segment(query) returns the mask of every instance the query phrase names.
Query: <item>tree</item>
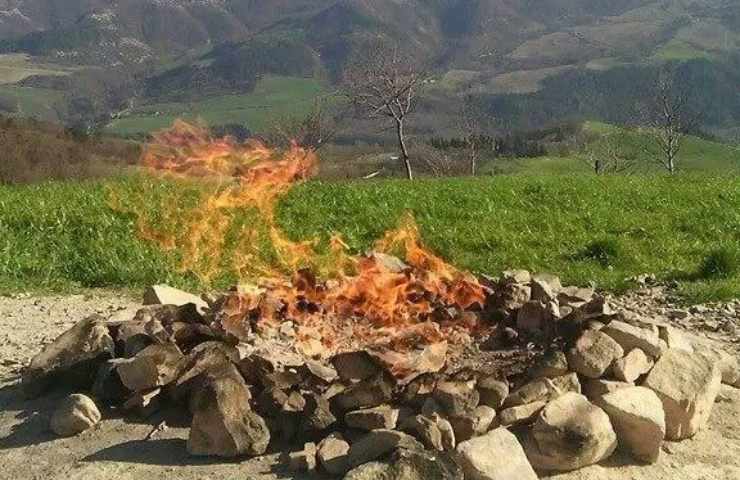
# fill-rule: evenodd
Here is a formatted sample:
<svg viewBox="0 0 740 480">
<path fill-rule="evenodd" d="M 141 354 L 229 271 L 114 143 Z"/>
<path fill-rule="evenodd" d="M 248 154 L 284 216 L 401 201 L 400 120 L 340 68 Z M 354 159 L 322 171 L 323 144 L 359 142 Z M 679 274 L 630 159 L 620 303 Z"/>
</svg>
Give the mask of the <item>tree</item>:
<svg viewBox="0 0 740 480">
<path fill-rule="evenodd" d="M 458 125 L 464 145 L 464 149 L 468 158 L 469 166 L 469 173 L 474 177 L 477 173 L 481 152 L 485 145 L 491 143 L 486 141 L 492 127 L 492 118 L 479 102 L 476 102 L 474 97 L 470 95 L 466 95 L 462 103 L 458 117 Z"/>
<path fill-rule="evenodd" d="M 377 40 L 363 48 L 363 53 L 357 56 L 357 60 L 349 65 L 344 73 L 343 84 L 343 91 L 349 101 L 362 116 L 370 119 L 389 118 L 393 123 L 400 152 L 400 157 L 409 180 L 413 180 L 413 172 L 406 139 L 406 123 L 415 106 L 417 97 L 425 82 L 425 75 L 415 60 L 403 53 L 397 45 L 381 40 Z"/>
<path fill-rule="evenodd" d="M 334 95 L 315 98 L 313 108 L 304 117 L 287 116 L 279 118 L 272 122 L 272 126 L 266 136 L 268 143 L 277 146 L 284 146 L 293 143 L 310 150 L 318 150 L 333 139 L 340 129 L 343 113 L 332 107 Z"/>
<path fill-rule="evenodd" d="M 586 135 L 581 144 L 577 157 L 597 175 L 625 173 L 630 171 L 636 166 L 636 155 L 632 152 L 627 150 L 626 146 L 629 142 L 624 131 L 620 130 L 621 131 L 602 134 Z"/>
<path fill-rule="evenodd" d="M 659 149 L 654 160 L 671 174 L 676 173 L 677 169 L 676 163 L 686 135 L 696 125 L 697 115 L 689 109 L 690 96 L 688 88 L 673 71 L 667 69 L 659 72 L 652 88 L 649 101 L 641 107 L 642 121 L 651 140 L 651 145 L 646 147 L 647 152 L 653 157 L 655 153 L 652 148 Z"/>
</svg>

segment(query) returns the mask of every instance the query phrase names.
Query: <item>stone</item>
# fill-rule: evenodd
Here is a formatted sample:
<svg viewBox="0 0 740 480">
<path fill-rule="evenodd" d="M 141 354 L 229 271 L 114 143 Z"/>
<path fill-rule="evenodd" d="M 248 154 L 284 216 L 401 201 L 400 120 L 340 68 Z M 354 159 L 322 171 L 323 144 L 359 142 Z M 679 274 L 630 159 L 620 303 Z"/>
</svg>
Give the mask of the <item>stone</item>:
<svg viewBox="0 0 740 480">
<path fill-rule="evenodd" d="M 618 390 L 624 388 L 636 386 L 632 383 L 602 379 L 587 379 L 584 383 L 582 388 L 583 392 L 582 393 L 592 402 L 604 395 Z"/>
<path fill-rule="evenodd" d="M 345 424 L 349 427 L 368 431 L 378 429 L 395 429 L 399 415 L 399 409 L 386 405 L 382 405 L 377 407 L 349 412 L 344 416 Z"/>
<path fill-rule="evenodd" d="M 600 408 L 592 404 L 583 396 L 573 392 L 569 392 L 549 403 L 540 413 L 538 418 L 524 442 L 524 448 L 528 458 L 535 469 L 546 471 L 567 471 L 574 470 L 597 463 L 611 455 L 617 447 L 617 438 L 607 414 Z"/>
<path fill-rule="evenodd" d="M 130 393 L 122 383 L 116 369 L 119 364 L 128 360 L 115 358 L 107 360 L 99 366 L 91 390 L 93 395 L 97 401 L 107 404 L 116 404 L 122 401 Z"/>
<path fill-rule="evenodd" d="M 180 363 L 184 357 L 177 346 L 173 344 L 154 344 L 142 350 L 133 358 L 119 364 L 116 369 L 121 381 L 126 388 L 134 392 L 148 390 L 168 384 L 176 379 L 179 371 Z"/>
<path fill-rule="evenodd" d="M 550 350 L 539 359 L 530 373 L 530 377 L 534 379 L 546 377 L 550 378 L 563 376 L 569 373 L 569 367 L 566 355 L 560 350 Z"/>
<path fill-rule="evenodd" d="M 602 376 L 613 362 L 623 356 L 624 352 L 621 346 L 609 336 L 600 331 L 592 330 L 588 330 L 583 333 L 572 348 L 568 352 L 567 356 L 569 365 L 572 370 L 584 376 L 591 378 L 598 378 Z"/>
<path fill-rule="evenodd" d="M 661 357 L 643 383 L 644 386 L 654 391 L 663 403 L 666 425 L 666 438 L 670 440 L 679 440 L 690 438 L 706 425 L 721 385 L 721 373 L 718 364 L 700 355 L 693 355 L 681 350 L 668 350 Z"/>
<path fill-rule="evenodd" d="M 453 381 L 438 382 L 433 395 L 434 399 L 451 415 L 462 415 L 473 410 L 479 404 L 480 396 L 475 387 L 475 382 L 471 381 L 465 382 Z"/>
<path fill-rule="evenodd" d="M 305 405 L 303 413 L 301 416 L 300 427 L 300 431 L 307 433 L 316 432 L 320 432 L 326 430 L 335 424 L 337 420 L 331 410 L 329 402 L 324 396 L 314 393 L 305 394 Z"/>
<path fill-rule="evenodd" d="M 239 358 L 238 352 L 235 348 L 221 342 L 209 341 L 200 344 L 193 348 L 178 365 L 177 377 L 170 386 L 169 395 L 176 400 L 185 400 L 191 398 L 192 393 L 200 389 L 209 370 L 221 368 L 228 364 L 238 362 Z"/>
<path fill-rule="evenodd" d="M 500 409 L 509 394 L 509 386 L 507 382 L 499 380 L 494 377 L 487 377 L 482 379 L 478 382 L 477 387 L 479 394 L 480 404 L 488 406 L 495 409 Z"/>
<path fill-rule="evenodd" d="M 326 472 L 332 475 L 341 475 L 347 472 L 349 467 L 348 456 L 350 448 L 350 444 L 344 440 L 342 436 L 338 434 L 334 434 L 319 442 L 317 456 L 319 463 Z"/>
<path fill-rule="evenodd" d="M 507 283 L 500 287 L 496 292 L 494 300 L 494 304 L 498 307 L 510 312 L 516 311 L 531 299 L 531 286 L 519 283 Z"/>
<path fill-rule="evenodd" d="M 536 300 L 525 302 L 517 312 L 516 317 L 516 327 L 520 332 L 537 333 L 543 333 L 549 331 L 553 325 L 554 318 L 550 310 L 546 304 Z"/>
<path fill-rule="evenodd" d="M 566 392 L 572 392 L 581 393 L 581 386 L 577 374 L 571 373 L 560 377 L 550 378 L 541 378 L 530 382 L 524 385 L 509 395 L 504 403 L 504 407 L 509 407 L 527 404 L 539 401 L 547 401 L 561 395 Z"/>
<path fill-rule="evenodd" d="M 341 353 L 332 357 L 331 362 L 339 377 L 344 381 L 359 381 L 367 379 L 378 374 L 382 369 L 367 351 L 355 351 L 353 352 Z"/>
<path fill-rule="evenodd" d="M 647 388 L 638 386 L 619 389 L 614 392 L 604 395 L 597 400 L 596 404 L 606 412 L 617 435 L 619 445 L 628 451 L 636 459 L 646 463 L 655 463 L 658 459 L 666 432 L 665 417 L 662 402 L 654 392 Z"/>
<path fill-rule="evenodd" d="M 204 300 L 197 296 L 167 285 L 154 285 L 147 288 L 143 295 L 143 305 L 168 305 L 183 306 L 187 304 L 194 304 L 199 311 L 204 311 L 208 308 L 208 304 Z"/>
<path fill-rule="evenodd" d="M 422 415 L 416 415 L 406 420 L 403 426 L 403 430 L 413 435 L 423 443 L 429 449 L 440 451 L 444 451 L 444 446 L 442 442 L 442 434 L 435 420 L 429 417 Z"/>
<path fill-rule="evenodd" d="M 601 331 L 612 338 L 622 347 L 624 351 L 630 351 L 636 348 L 640 349 L 647 354 L 656 359 L 660 357 L 663 350 L 658 333 L 654 330 L 637 327 L 624 322 L 615 320 L 606 325 Z"/>
<path fill-rule="evenodd" d="M 208 456 L 233 457 L 243 455 L 260 455 L 264 454 L 270 441 L 270 432 L 263 418 L 249 408 L 249 392 L 242 376 L 232 364 L 221 369 L 210 372 L 202 388 L 197 392 L 193 405 L 194 413 L 186 450 L 192 455 Z"/>
<path fill-rule="evenodd" d="M 351 445 L 349 453 L 349 466 L 354 467 L 375 460 L 399 448 L 423 450 L 424 446 L 414 438 L 406 433 L 385 429 L 377 429 L 366 434 Z"/>
<path fill-rule="evenodd" d="M 317 447 L 315 443 L 310 442 L 304 444 L 303 450 L 296 452 L 292 452 L 287 455 L 287 466 L 290 471 L 305 472 L 310 472 L 315 470 L 317 465 Z"/>
<path fill-rule="evenodd" d="M 519 284 L 526 284 L 530 282 L 532 278 L 531 273 L 526 270 L 507 270 L 502 273 L 501 280 L 506 284 L 518 283 Z"/>
<path fill-rule="evenodd" d="M 493 408 L 486 406 L 479 406 L 470 413 L 459 416 L 452 416 L 448 418 L 451 425 L 457 441 L 464 441 L 487 432 L 491 427 L 496 417 L 496 412 Z"/>
<path fill-rule="evenodd" d="M 562 286 L 558 277 L 547 278 L 547 277 L 540 274 L 534 276 L 530 283 L 531 291 L 531 299 L 541 302 L 545 304 L 557 300 L 557 294 Z"/>
<path fill-rule="evenodd" d="M 393 391 L 393 381 L 387 374 L 383 373 L 353 384 L 337 395 L 332 398 L 332 402 L 340 411 L 347 411 L 378 406 L 388 402 L 392 399 Z"/>
<path fill-rule="evenodd" d="M 34 356 L 29 365 L 22 374 L 22 386 L 24 394 L 30 397 L 38 396 L 50 387 L 59 385 L 68 388 L 89 388 L 101 364 L 114 356 L 114 342 L 102 317 L 94 315 L 79 322 L 54 340 L 51 344 L 45 346 L 38 354 Z"/>
<path fill-rule="evenodd" d="M 698 349 L 697 353 L 706 358 L 711 362 L 717 363 L 722 379 L 722 383 L 740 388 L 740 366 L 737 357 L 726 352 L 718 348 L 712 348 L 705 347 Z"/>
<path fill-rule="evenodd" d="M 502 426 L 514 426 L 526 423 L 532 421 L 539 412 L 546 406 L 546 402 L 542 401 L 532 403 L 513 407 L 502 410 L 499 414 L 499 421 Z"/>
<path fill-rule="evenodd" d="M 622 358 L 615 360 L 612 366 L 612 371 L 613 375 L 617 380 L 629 383 L 633 383 L 639 378 L 650 371 L 654 364 L 653 360 L 649 357 L 639 348 L 635 348 Z"/>
<path fill-rule="evenodd" d="M 438 453 L 434 453 L 412 449 L 398 449 L 390 457 L 387 462 L 371 462 L 358 466 L 346 474 L 344 480 L 463 480 L 462 472 L 456 463 Z"/>
<path fill-rule="evenodd" d="M 259 412 L 269 417 L 277 417 L 281 414 L 283 407 L 288 401 L 289 397 L 287 393 L 281 389 L 276 387 L 270 387 L 265 389 L 256 397 L 256 407 Z"/>
<path fill-rule="evenodd" d="M 75 394 L 65 397 L 59 404 L 52 415 L 50 425 L 53 432 L 60 436 L 67 437 L 76 435 L 96 425 L 102 418 L 101 414 L 94 401 L 90 398 L 81 394 Z"/>
<path fill-rule="evenodd" d="M 537 475 L 529 462 L 521 445 L 515 436 L 504 428 L 498 428 L 482 436 L 460 443 L 457 447 L 458 460 L 467 480 L 538 480 Z"/>
<path fill-rule="evenodd" d="M 684 350 L 689 353 L 693 353 L 694 349 L 691 343 L 685 335 L 681 331 L 674 327 L 664 325 L 659 327 L 659 338 L 666 342 L 667 348 L 672 349 Z"/>
<path fill-rule="evenodd" d="M 586 320 L 600 319 L 610 317 L 614 313 L 606 299 L 606 298 L 600 295 L 597 295 L 579 308 L 582 314 L 582 318 Z"/>
</svg>

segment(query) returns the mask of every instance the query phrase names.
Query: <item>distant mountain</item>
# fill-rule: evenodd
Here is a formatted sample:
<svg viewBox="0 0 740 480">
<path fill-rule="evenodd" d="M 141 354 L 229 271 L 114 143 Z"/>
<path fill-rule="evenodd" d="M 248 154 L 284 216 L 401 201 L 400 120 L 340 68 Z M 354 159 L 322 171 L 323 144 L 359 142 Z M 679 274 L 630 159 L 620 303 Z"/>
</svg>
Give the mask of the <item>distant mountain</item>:
<svg viewBox="0 0 740 480">
<path fill-rule="evenodd" d="M 646 69 L 665 61 L 704 61 L 734 69 L 733 55 L 740 49 L 740 3 L 736 0 L 0 0 L 0 52 L 24 53 L 48 63 L 60 63 L 87 68 L 119 68 L 139 83 L 131 90 L 151 100 L 217 93 L 221 91 L 249 91 L 260 75 L 313 76 L 331 81 L 336 78 L 362 38 L 379 34 L 396 39 L 401 44 L 432 59 L 439 72 L 437 94 L 539 95 L 563 78 L 603 76 L 608 71 L 628 68 Z"/>
</svg>

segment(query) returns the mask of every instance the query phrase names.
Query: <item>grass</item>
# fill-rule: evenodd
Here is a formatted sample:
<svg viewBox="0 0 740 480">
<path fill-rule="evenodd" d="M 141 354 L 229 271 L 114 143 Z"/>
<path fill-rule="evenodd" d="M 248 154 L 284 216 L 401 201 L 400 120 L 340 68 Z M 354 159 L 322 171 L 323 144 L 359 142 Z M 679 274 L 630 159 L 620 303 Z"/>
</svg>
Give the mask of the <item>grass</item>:
<svg viewBox="0 0 740 480">
<path fill-rule="evenodd" d="M 63 92 L 50 89 L 12 85 L 6 85 L 0 84 L 0 97 L 11 101 L 17 105 L 17 110 L 8 115 L 24 118 L 34 118 L 43 120 L 54 121 L 58 120 L 58 115 L 54 108 L 55 104 L 62 101 L 64 96 Z"/>
<path fill-rule="evenodd" d="M 75 68 L 52 64 L 38 63 L 31 61 L 31 57 L 25 54 L 0 54 L 0 84 L 11 84 L 19 82 L 31 76 L 39 75 L 42 76 L 66 76 L 76 70 Z"/>
<path fill-rule="evenodd" d="M 201 119 L 208 125 L 234 123 L 244 125 L 252 131 L 260 131 L 269 126 L 270 120 L 283 116 L 299 116 L 305 114 L 312 108 L 314 99 L 325 93 L 324 87 L 317 79 L 273 76 L 266 76 L 257 85 L 254 91 L 246 94 L 235 94 L 210 97 L 194 102 L 186 103 L 162 103 L 146 105 L 138 108 L 129 115 L 113 121 L 107 127 L 108 132 L 125 136 L 136 135 L 168 127 L 178 118 L 189 119 Z"/>
<path fill-rule="evenodd" d="M 662 279 L 677 279 L 687 300 L 706 301 L 740 296 L 740 272 L 733 266 L 740 244 L 740 178 L 688 174 L 670 177 L 660 175 L 598 178 L 591 176 L 515 176 L 415 181 L 386 180 L 333 183 L 310 182 L 293 189 L 279 206 L 278 221 L 293 239 L 321 238 L 325 243 L 331 232 L 340 232 L 353 251 L 363 252 L 388 229 L 393 228 L 405 211 L 412 211 L 420 225 L 425 243 L 452 263 L 475 272 L 495 274 L 508 267 L 558 273 L 568 283 L 583 285 L 593 281 L 605 289 L 618 290 L 627 287 L 626 278 L 642 273 L 653 273 Z M 0 291 L 61 290 L 88 287 L 137 288 L 155 282 L 166 282 L 191 288 L 201 288 L 192 276 L 175 271 L 171 259 L 135 236 L 132 218 L 108 208 L 106 184 L 70 182 L 18 187 L 0 186 Z M 118 180 L 119 186 L 136 191 L 142 187 L 139 178 Z M 175 186 L 166 183 L 157 188 L 157 195 L 164 195 Z"/>
</svg>

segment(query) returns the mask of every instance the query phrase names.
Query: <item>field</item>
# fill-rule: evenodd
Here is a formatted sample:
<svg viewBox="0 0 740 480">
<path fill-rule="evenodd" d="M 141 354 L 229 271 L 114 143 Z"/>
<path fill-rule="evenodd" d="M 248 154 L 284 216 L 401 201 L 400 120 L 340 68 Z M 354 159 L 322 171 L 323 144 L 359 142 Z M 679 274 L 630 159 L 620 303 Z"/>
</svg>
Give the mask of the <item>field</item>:
<svg viewBox="0 0 740 480">
<path fill-rule="evenodd" d="M 51 64 L 32 62 L 30 56 L 23 54 L 0 54 L 0 84 L 13 84 L 21 81 L 31 76 L 61 76 L 68 75 L 75 70 L 74 68 Z"/>
<path fill-rule="evenodd" d="M 163 103 L 151 104 L 140 107 L 125 116 L 110 123 L 107 127 L 108 132 L 124 136 L 141 134 L 168 127 L 177 119 L 199 119 L 210 125 L 233 123 L 243 125 L 255 132 L 260 131 L 269 126 L 270 122 L 282 116 L 299 116 L 309 111 L 315 98 L 325 93 L 324 86 L 314 79 L 272 76 L 267 76 L 258 83 L 253 92 L 246 94 L 237 94 L 208 97 L 196 102 L 186 103 Z"/>
<path fill-rule="evenodd" d="M 740 292 L 740 182 L 738 177 L 687 174 L 671 177 L 659 175 L 597 178 L 589 175 L 559 176 L 507 176 L 416 181 L 412 183 L 398 180 L 362 181 L 337 183 L 309 182 L 292 190 L 278 208 L 278 221 L 293 239 L 320 238 L 324 244 L 331 232 L 340 232 L 353 251 L 363 252 L 408 210 L 416 217 L 427 245 L 454 264 L 478 273 L 497 274 L 508 267 L 558 273 L 565 281 L 583 285 L 592 281 L 604 289 L 617 290 L 628 287 L 627 277 L 650 272 L 665 280 L 677 280 L 686 300 L 701 301 L 736 297 Z M 154 282 L 167 282 L 191 288 L 203 288 L 192 276 L 177 272 L 171 258 L 135 236 L 132 217 L 113 211 L 108 204 L 110 188 L 131 193 L 142 192 L 143 179 L 132 178 L 103 183 L 67 182 L 0 188 L 0 291 L 72 290 L 87 287 L 137 288 Z M 156 187 L 156 195 L 164 195 L 176 185 L 163 184 Z"/>
</svg>

